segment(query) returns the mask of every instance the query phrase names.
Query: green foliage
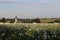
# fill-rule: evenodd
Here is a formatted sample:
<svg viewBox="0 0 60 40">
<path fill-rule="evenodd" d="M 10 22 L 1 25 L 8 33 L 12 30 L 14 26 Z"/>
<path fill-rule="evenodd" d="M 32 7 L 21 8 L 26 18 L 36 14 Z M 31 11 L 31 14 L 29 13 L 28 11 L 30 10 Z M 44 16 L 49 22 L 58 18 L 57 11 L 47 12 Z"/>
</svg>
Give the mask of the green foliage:
<svg viewBox="0 0 60 40">
<path fill-rule="evenodd" d="M 23 23 L 32 23 L 32 20 L 30 19 L 23 19 Z"/>
<path fill-rule="evenodd" d="M 32 22 L 40 23 L 40 19 L 38 18 L 34 19 L 33 18 Z"/>
<path fill-rule="evenodd" d="M 21 19 L 17 18 L 17 23 L 35 23 L 33 22 L 38 23 L 55 23 L 53 22 L 57 23 L 60 23 L 60 18 L 44 18 L 40 19 L 40 18 L 28 19 Z M 11 19 L 7 18 L 9 19 L 3 18 L 1 20 L 0 18 L 0 22 L 4 22 L 3 23 L 7 22 L 14 23 L 15 22 L 15 18 Z"/>
<path fill-rule="evenodd" d="M 56 23 L 60 23 L 60 20 L 55 20 Z"/>
<path fill-rule="evenodd" d="M 60 40 L 60 30 L 58 26 L 57 29 L 55 27 L 51 26 L 48 27 L 50 27 L 49 30 L 47 26 L 46 28 L 48 29 L 43 28 L 45 29 L 41 29 L 41 26 L 40 29 L 36 28 L 37 29 L 32 29 L 31 27 L 21 26 L 10 26 L 4 25 L 0 25 L 0 40 Z M 51 27 L 52 27 L 52 28 L 51 29 Z"/>
<path fill-rule="evenodd" d="M 3 18 L 0 20 L 4 23 L 7 21 L 5 20 L 7 19 Z"/>
<path fill-rule="evenodd" d="M 15 21 L 15 19 L 10 19 L 10 23 L 14 23 Z"/>
</svg>

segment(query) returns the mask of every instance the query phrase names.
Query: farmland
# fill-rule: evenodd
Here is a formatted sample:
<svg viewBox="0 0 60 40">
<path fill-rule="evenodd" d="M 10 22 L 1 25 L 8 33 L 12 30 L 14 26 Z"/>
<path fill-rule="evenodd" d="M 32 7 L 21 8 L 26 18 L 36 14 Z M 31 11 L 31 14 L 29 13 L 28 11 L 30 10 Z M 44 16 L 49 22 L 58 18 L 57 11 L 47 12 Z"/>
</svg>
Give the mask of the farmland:
<svg viewBox="0 0 60 40">
<path fill-rule="evenodd" d="M 7 23 L 3 24 L 0 24 L 0 40 L 60 40 L 60 24 L 58 23 L 18 23 L 14 24 L 12 23 L 8 24 Z"/>
</svg>

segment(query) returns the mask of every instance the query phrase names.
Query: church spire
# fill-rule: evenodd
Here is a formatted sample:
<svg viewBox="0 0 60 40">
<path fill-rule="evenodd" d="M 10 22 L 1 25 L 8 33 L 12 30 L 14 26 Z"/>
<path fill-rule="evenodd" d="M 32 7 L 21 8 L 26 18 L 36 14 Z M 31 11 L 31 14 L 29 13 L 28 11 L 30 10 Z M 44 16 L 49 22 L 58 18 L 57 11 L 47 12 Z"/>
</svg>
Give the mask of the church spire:
<svg viewBox="0 0 60 40">
<path fill-rule="evenodd" d="M 18 19 L 16 15 L 15 18 L 15 22 L 13 23 L 17 23 L 17 19 Z"/>
</svg>

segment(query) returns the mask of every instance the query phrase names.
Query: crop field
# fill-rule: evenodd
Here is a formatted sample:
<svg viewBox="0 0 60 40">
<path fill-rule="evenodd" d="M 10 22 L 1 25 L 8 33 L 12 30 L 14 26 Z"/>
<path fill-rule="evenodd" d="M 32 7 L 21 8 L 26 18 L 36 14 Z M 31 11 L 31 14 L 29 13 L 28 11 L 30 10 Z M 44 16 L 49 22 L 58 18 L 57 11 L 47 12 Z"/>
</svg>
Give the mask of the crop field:
<svg viewBox="0 0 60 40">
<path fill-rule="evenodd" d="M 13 23 L 9 24 L 0 24 L 0 40 L 60 40 L 60 24 L 58 23 L 18 23 L 14 24 Z"/>
</svg>

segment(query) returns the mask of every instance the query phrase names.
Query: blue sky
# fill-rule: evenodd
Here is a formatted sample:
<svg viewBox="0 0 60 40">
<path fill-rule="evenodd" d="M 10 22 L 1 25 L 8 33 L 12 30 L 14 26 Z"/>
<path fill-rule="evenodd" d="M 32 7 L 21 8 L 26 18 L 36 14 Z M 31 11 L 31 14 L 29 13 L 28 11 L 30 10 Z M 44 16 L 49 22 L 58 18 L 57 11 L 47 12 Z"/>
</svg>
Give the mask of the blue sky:
<svg viewBox="0 0 60 40">
<path fill-rule="evenodd" d="M 0 0 L 0 19 L 2 17 L 11 18 L 15 18 L 13 17 L 18 16 L 20 18 L 38 18 L 36 17 L 41 18 L 43 18 L 48 17 L 46 18 L 51 17 L 55 18 L 56 16 L 56 18 L 59 17 L 60 19 L 60 0 Z"/>
</svg>

